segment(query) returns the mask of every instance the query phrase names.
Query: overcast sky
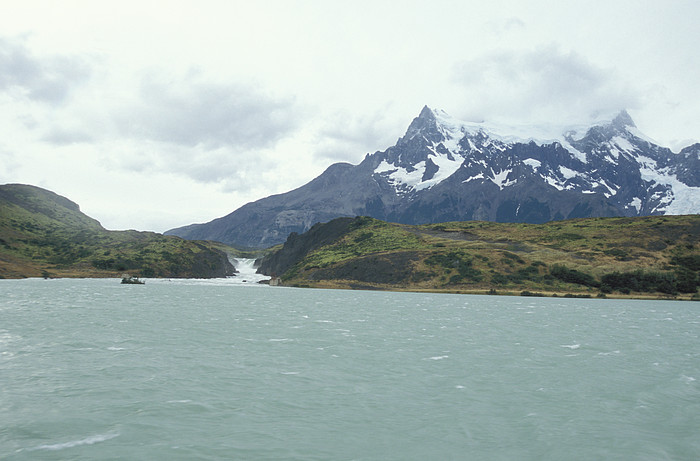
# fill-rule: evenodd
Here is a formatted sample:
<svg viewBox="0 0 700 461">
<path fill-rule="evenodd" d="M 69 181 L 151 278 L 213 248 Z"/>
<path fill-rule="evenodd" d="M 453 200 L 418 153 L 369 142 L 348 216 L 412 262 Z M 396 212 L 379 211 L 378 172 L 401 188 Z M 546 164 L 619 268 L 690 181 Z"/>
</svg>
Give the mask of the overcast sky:
<svg viewBox="0 0 700 461">
<path fill-rule="evenodd" d="M 464 120 L 516 123 L 582 122 L 601 113 L 627 109 L 643 133 L 675 151 L 700 140 L 700 2 L 694 0 L 476 1 L 325 0 L 321 1 L 147 1 L 58 1 L 0 0 L 0 183 L 28 183 L 49 189 L 78 203 L 83 211 L 111 229 L 165 230 L 226 215 L 247 202 L 302 186 L 337 161 L 359 163 L 366 154 L 392 146 L 425 104 Z"/>
</svg>

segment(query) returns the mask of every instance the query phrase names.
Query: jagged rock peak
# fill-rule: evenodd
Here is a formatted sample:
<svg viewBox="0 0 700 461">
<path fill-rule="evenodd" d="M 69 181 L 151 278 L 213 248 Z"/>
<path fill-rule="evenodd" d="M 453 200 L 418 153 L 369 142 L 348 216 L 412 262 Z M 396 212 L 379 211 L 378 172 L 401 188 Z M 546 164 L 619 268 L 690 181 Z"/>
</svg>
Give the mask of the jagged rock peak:
<svg viewBox="0 0 700 461">
<path fill-rule="evenodd" d="M 418 117 L 423 119 L 430 120 L 434 121 L 435 119 L 434 110 L 425 105 L 422 109 Z"/>
<path fill-rule="evenodd" d="M 612 113 L 577 123 L 563 123 L 555 121 L 537 124 L 513 124 L 494 121 L 468 122 L 456 119 L 441 109 L 432 109 L 426 105 L 422 109 L 419 115 L 413 119 L 401 141 L 406 142 L 420 135 L 433 142 L 439 142 L 449 138 L 461 138 L 466 132 L 473 133 L 482 132 L 491 137 L 512 141 L 528 142 L 533 140 L 540 143 L 559 141 L 576 132 L 583 134 L 592 129 L 606 132 L 611 129 L 616 132 L 623 132 L 630 128 L 637 128 L 635 123 L 627 111 L 622 110 L 616 114 Z"/>
<path fill-rule="evenodd" d="M 425 105 L 418 116 L 419 117 L 414 118 L 407 130 L 403 140 L 409 140 L 420 134 L 427 137 L 431 137 L 436 134 L 438 134 L 437 127 L 437 122 L 434 111 Z"/>
<path fill-rule="evenodd" d="M 619 129 L 623 129 L 629 127 L 636 128 L 636 125 L 633 120 L 629 114 L 626 110 L 622 110 L 612 121 L 612 125 Z"/>
</svg>

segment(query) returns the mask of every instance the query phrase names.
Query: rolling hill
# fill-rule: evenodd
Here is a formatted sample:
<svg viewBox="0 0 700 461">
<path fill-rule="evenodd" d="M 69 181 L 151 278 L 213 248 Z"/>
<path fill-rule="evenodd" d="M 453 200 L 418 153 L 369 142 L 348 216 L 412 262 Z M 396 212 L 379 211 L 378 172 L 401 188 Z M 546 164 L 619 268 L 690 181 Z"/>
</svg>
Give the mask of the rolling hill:
<svg viewBox="0 0 700 461">
<path fill-rule="evenodd" d="M 292 233 L 283 246 L 262 259 L 260 273 L 281 277 L 282 284 L 292 286 L 476 293 L 540 293 L 585 296 L 651 296 L 697 298 L 700 270 L 700 215 L 625 218 L 590 218 L 558 221 L 543 224 L 499 223 L 478 221 L 441 223 L 415 226 L 389 223 L 368 217 L 338 218 L 324 224 L 317 224 L 304 234 Z"/>
<path fill-rule="evenodd" d="M 124 272 L 143 277 L 223 277 L 235 271 L 228 258 L 225 245 L 211 242 L 191 241 L 150 232 L 126 231 L 110 231 L 103 228 L 99 222 L 82 213 L 78 205 L 66 198 L 44 189 L 30 185 L 9 184 L 0 186 L 0 278 L 51 277 L 118 277 Z"/>
</svg>

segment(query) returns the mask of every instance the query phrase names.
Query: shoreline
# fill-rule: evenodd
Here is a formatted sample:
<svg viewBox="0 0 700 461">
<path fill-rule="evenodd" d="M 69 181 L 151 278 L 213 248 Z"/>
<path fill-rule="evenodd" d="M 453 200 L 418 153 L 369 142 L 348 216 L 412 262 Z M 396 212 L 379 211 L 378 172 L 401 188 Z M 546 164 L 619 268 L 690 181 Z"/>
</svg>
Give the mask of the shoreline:
<svg viewBox="0 0 700 461">
<path fill-rule="evenodd" d="M 312 283 L 297 281 L 281 282 L 280 287 L 321 289 L 399 292 L 448 294 L 507 296 L 557 298 L 603 299 L 659 300 L 672 301 L 700 301 L 700 293 L 671 295 L 659 293 L 606 293 L 601 296 L 601 292 L 562 289 L 556 290 L 539 289 L 535 287 L 513 287 L 499 288 L 495 287 L 453 288 L 442 289 L 438 288 L 402 286 L 390 286 L 347 281 L 345 282 L 325 281 Z M 67 274 L 55 274 L 48 277 L 39 276 L 19 277 L 0 277 L 0 283 L 5 280 L 43 279 L 47 280 L 66 279 L 111 279 L 120 280 L 121 276 L 117 274 L 111 274 L 79 273 L 71 272 Z M 211 280 L 232 278 L 228 277 L 209 277 L 205 278 L 183 277 L 141 277 L 142 280 L 163 280 L 174 279 Z"/>
</svg>

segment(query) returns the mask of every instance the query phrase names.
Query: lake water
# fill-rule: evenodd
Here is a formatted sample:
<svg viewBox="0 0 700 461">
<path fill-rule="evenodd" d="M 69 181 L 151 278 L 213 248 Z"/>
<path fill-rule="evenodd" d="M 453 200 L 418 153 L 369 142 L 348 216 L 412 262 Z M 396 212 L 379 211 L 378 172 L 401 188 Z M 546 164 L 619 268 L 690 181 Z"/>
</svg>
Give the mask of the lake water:
<svg viewBox="0 0 700 461">
<path fill-rule="evenodd" d="M 145 285 L 121 285 L 117 279 L 85 280 L 0 280 L 0 459 L 7 460 L 552 460 L 700 460 L 700 303 L 664 301 L 627 301 L 317 290 L 261 286 L 236 280 L 148 280 Z"/>
</svg>

